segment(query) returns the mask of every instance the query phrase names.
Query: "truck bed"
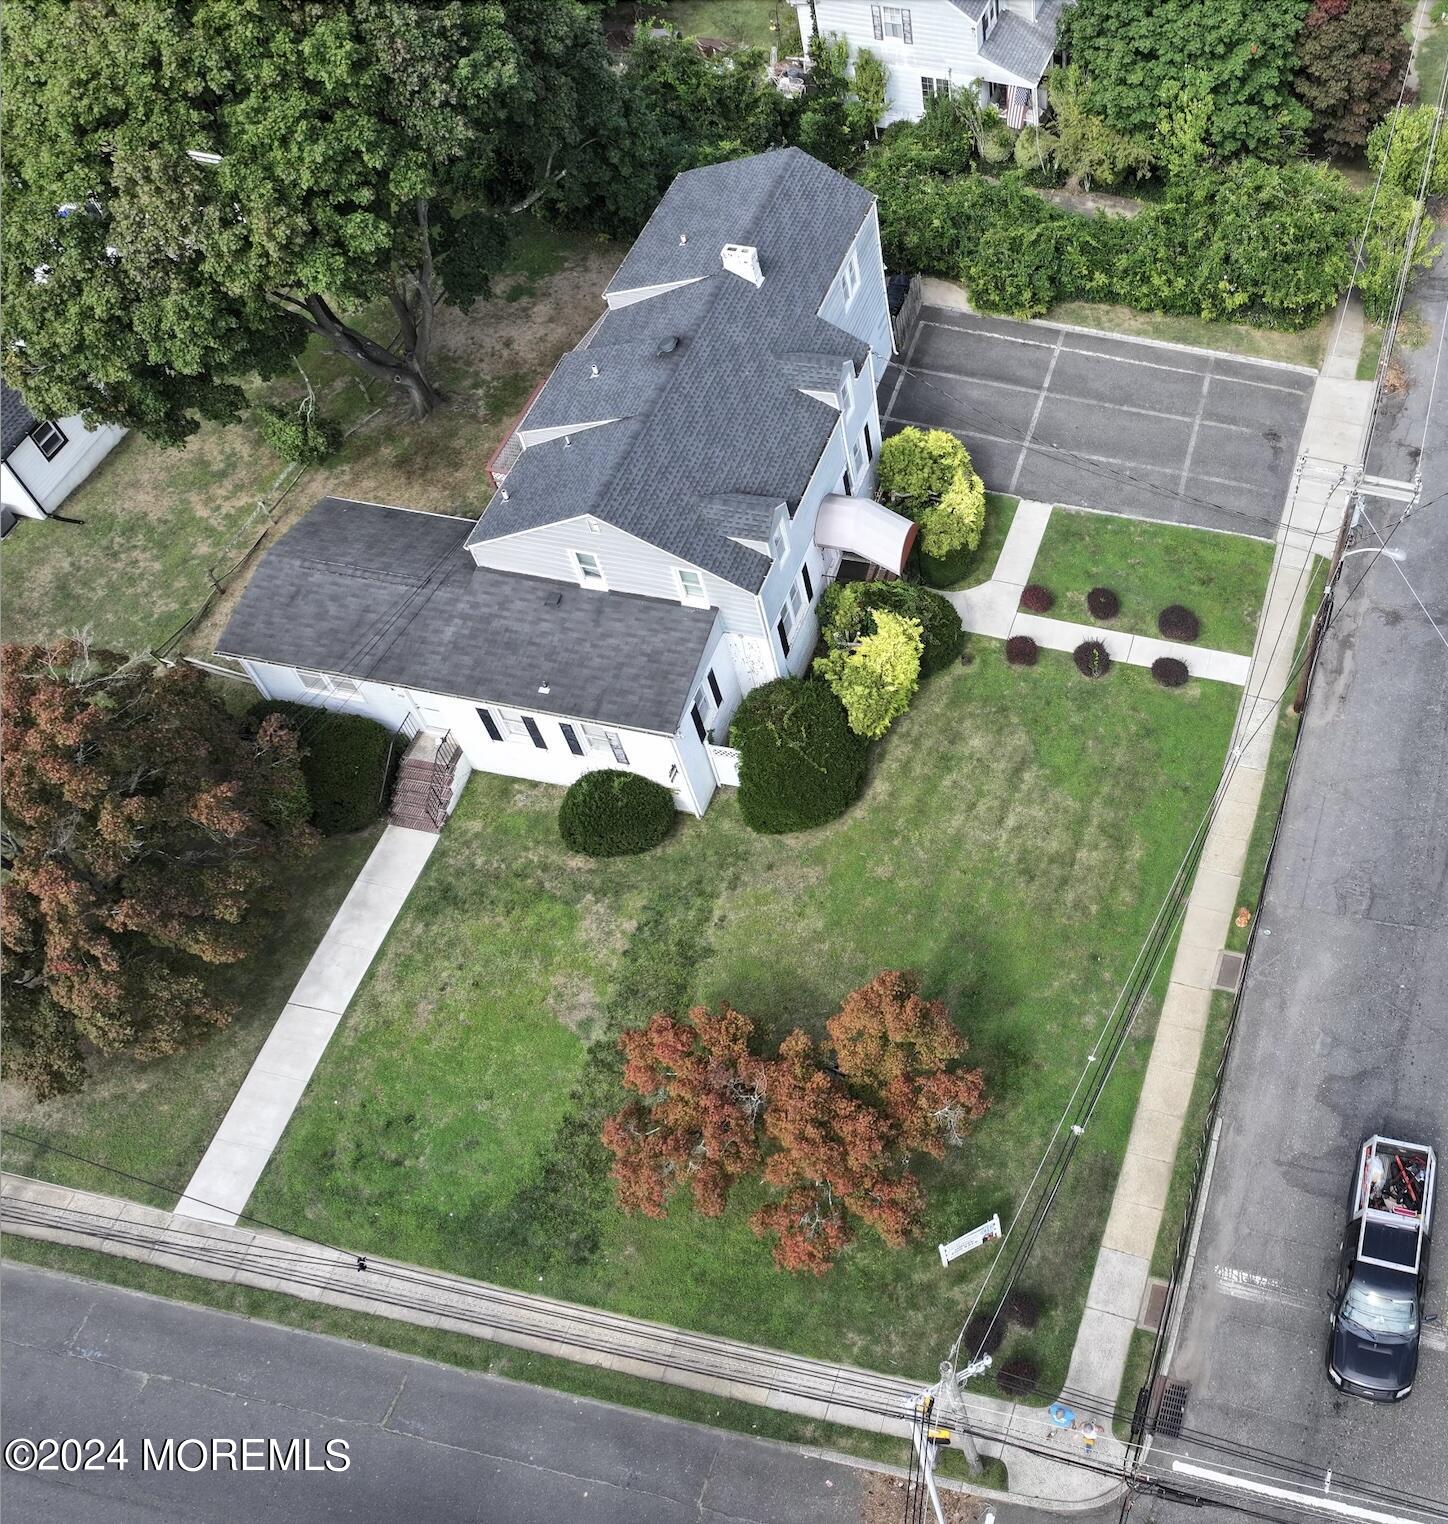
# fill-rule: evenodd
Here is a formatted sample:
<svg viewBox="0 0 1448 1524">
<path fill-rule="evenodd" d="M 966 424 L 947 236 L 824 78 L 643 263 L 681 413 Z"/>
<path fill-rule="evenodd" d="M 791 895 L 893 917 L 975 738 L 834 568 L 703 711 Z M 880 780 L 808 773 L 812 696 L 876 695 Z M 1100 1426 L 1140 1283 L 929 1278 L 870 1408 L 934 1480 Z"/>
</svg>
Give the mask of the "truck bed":
<svg viewBox="0 0 1448 1524">
<path fill-rule="evenodd" d="M 1422 1238 L 1430 1231 L 1436 1170 L 1436 1157 L 1431 1147 L 1375 1136 L 1362 1146 L 1355 1185 L 1353 1214 L 1360 1222 L 1358 1258 L 1393 1269 L 1416 1272 L 1421 1258 Z"/>
</svg>

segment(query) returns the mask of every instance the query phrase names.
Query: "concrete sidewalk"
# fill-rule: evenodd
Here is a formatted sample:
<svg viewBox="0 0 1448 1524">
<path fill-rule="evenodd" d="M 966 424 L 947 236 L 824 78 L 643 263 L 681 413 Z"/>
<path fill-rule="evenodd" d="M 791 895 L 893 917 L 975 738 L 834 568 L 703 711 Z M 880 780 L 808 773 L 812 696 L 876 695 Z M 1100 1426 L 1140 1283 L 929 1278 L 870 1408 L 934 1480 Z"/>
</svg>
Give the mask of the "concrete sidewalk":
<svg viewBox="0 0 1448 1524">
<path fill-rule="evenodd" d="M 1145 1310 L 1150 1268 L 1197 1071 L 1219 958 L 1226 941 L 1261 797 L 1279 702 L 1290 702 L 1297 632 L 1302 618 L 1314 554 L 1329 556 L 1348 504 L 1352 472 L 1371 408 L 1374 385 L 1353 380 L 1363 337 L 1362 308 L 1355 301 L 1339 311 L 1335 344 L 1314 389 L 1303 438 L 1303 455 L 1279 528 L 1268 590 L 1231 744 L 1236 763 L 1218 795 L 1218 805 L 1184 911 L 1170 980 L 1067 1378 L 1072 1393 L 1089 1393 L 1105 1410 L 1120 1400 L 1129 1407 L 1136 1394 L 1120 1392 L 1131 1336 Z"/>
<path fill-rule="evenodd" d="M 1113 661 L 1149 668 L 1161 656 L 1181 659 L 1194 677 L 1242 685 L 1247 683 L 1251 662 L 1248 656 L 1025 612 L 1018 607 L 1054 508 L 1051 504 L 1021 500 L 989 581 L 972 588 L 944 594 L 957 610 L 967 631 L 1003 640 L 1015 635 L 1028 635 L 1046 649 L 1070 652 L 1087 640 L 1100 640 Z"/>
<path fill-rule="evenodd" d="M 701 1334 L 412 1266 L 398 1264 L 275 1234 L 209 1223 L 109 1196 L 72 1190 L 7 1174 L 0 1178 L 0 1226 L 4 1231 L 123 1256 L 173 1271 L 283 1293 L 294 1297 L 488 1340 L 853 1428 L 908 1439 L 913 1405 L 934 1374 L 910 1380 Z M 1118 1496 L 1123 1449 L 1106 1433 L 1090 1448 L 1080 1435 L 1054 1428 L 1044 1410 L 971 1395 L 968 1418 L 983 1454 L 1000 1457 L 1009 1469 L 1010 1493 L 981 1495 L 1068 1512 L 1089 1510 Z M 1057 1457 L 1089 1461 L 1095 1469 L 1059 1464 Z"/>
<path fill-rule="evenodd" d="M 178 1203 L 177 1212 L 201 1220 L 233 1225 L 246 1205 L 335 1030 L 439 838 L 433 833 L 388 825 L 328 929 L 236 1095 L 219 1128 Z"/>
</svg>

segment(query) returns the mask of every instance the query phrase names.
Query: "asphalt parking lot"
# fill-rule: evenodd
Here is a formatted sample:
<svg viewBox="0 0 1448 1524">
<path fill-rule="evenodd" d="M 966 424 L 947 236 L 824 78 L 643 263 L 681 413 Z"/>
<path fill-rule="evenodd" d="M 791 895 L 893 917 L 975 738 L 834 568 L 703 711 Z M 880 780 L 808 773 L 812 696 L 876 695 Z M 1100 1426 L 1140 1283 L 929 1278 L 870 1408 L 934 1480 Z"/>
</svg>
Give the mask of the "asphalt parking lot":
<svg viewBox="0 0 1448 1524">
<path fill-rule="evenodd" d="M 1024 323 L 926 306 L 906 353 L 888 369 L 881 385 L 880 409 L 886 435 L 909 425 L 946 428 L 965 441 L 988 488 L 1036 500 L 1264 536 L 1274 534 L 1289 490 L 1315 375 L 1307 370 L 1181 348 L 1075 332 L 1043 323 Z"/>
</svg>

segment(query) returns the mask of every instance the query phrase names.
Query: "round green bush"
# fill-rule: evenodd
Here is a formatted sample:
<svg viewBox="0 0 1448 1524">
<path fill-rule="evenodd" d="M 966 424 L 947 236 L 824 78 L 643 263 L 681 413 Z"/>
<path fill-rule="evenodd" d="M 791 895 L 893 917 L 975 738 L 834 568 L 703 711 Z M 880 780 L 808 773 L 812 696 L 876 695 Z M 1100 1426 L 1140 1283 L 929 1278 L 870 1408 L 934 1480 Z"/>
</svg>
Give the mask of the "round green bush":
<svg viewBox="0 0 1448 1524">
<path fill-rule="evenodd" d="M 260 404 L 253 411 L 260 433 L 272 450 L 284 460 L 299 465 L 318 465 L 335 452 L 342 440 L 342 426 L 318 413 L 314 407 Z"/>
<path fill-rule="evenodd" d="M 326 835 L 350 833 L 368 825 L 381 816 L 390 784 L 405 743 L 377 721 L 361 715 L 334 713 L 299 703 L 265 700 L 250 709 L 259 722 L 270 714 L 280 714 L 290 721 L 300 738 L 302 769 L 311 801 L 311 822 Z"/>
<path fill-rule="evenodd" d="M 949 600 L 917 583 L 881 580 L 872 582 L 834 583 L 826 590 L 821 603 L 821 630 L 827 644 L 848 640 L 872 628 L 863 617 L 866 611 L 884 609 L 921 622 L 923 641 L 920 674 L 925 679 L 957 661 L 964 647 L 965 634 L 959 614 Z"/>
<path fill-rule="evenodd" d="M 561 838 L 569 849 L 595 858 L 639 854 L 658 845 L 674 825 L 675 809 L 671 791 L 656 782 L 622 769 L 601 769 L 584 774 L 569 787 L 560 806 L 558 821 Z"/>
<path fill-rule="evenodd" d="M 730 743 L 740 751 L 740 812 L 747 825 L 763 834 L 780 834 L 816 827 L 838 817 L 857 799 L 863 785 L 868 743 L 850 729 L 843 706 L 824 683 L 785 677 L 760 686 L 745 696 L 731 724 Z"/>
</svg>

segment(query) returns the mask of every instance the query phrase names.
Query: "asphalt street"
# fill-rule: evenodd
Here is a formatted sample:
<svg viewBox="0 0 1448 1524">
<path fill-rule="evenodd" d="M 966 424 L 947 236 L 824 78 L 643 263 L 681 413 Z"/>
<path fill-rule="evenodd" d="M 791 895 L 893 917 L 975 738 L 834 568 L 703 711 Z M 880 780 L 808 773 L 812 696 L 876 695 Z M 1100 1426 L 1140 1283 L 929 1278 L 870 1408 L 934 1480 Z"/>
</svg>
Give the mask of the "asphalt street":
<svg viewBox="0 0 1448 1524">
<path fill-rule="evenodd" d="M 1160 1442 L 1153 1453 L 1157 1472 L 1170 1477 L 1175 1461 L 1267 1471 L 1289 1458 L 1305 1492 L 1361 1490 L 1395 1517 L 1448 1516 L 1448 1241 L 1440 1228 L 1426 1304 L 1440 1319 L 1427 1327 L 1415 1390 L 1397 1406 L 1371 1405 L 1336 1392 L 1324 1374 L 1330 1300 L 1355 1152 L 1373 1132 L 1448 1146 L 1448 502 L 1448 357 L 1433 389 L 1448 313 L 1448 258 L 1415 282 L 1410 301 L 1431 326 L 1430 343 L 1404 353 L 1407 388 L 1387 399 L 1368 458 L 1369 474 L 1404 479 L 1422 468 L 1424 504 L 1393 532 L 1404 505 L 1372 497 L 1351 549 L 1365 550 L 1390 533 L 1403 562 L 1349 555 L 1338 597 L 1363 579 L 1337 616 L 1324 642 L 1246 984 L 1224 1097 L 1219 1144 L 1179 1343 L 1168 1378 L 1189 1383 L 1185 1440 Z M 1440 1184 L 1437 1207 L 1441 1225 L 1448 1198 Z M 1245 1445 L 1262 1452 L 1251 1460 L 1233 1452 Z"/>
<path fill-rule="evenodd" d="M 599 1524 L 674 1524 L 683 1520 L 760 1524 L 831 1524 L 860 1519 L 867 1473 L 783 1446 L 454 1369 L 372 1348 L 8 1263 L 0 1274 L 4 1382 L 0 1394 L 0 1430 L 7 1445 L 18 1438 L 126 1439 L 130 1465 L 71 1474 L 0 1471 L 0 1494 L 7 1524 L 153 1524 L 156 1519 L 258 1524 L 321 1524 L 333 1520 L 513 1524 L 565 1520 Z M 346 1471 L 212 1470 L 143 1470 L 143 1445 L 195 1438 L 310 1440 L 313 1465 L 325 1466 L 327 1441 L 346 1441 L 350 1465 Z"/>
<path fill-rule="evenodd" d="M 1296 461 L 1314 376 L 1305 370 L 1073 331 L 923 306 L 918 327 L 901 363 L 888 369 L 880 393 L 885 433 L 910 425 L 949 429 L 965 442 L 988 488 L 1032 499 L 1264 536 L 1275 533 Z"/>
</svg>

